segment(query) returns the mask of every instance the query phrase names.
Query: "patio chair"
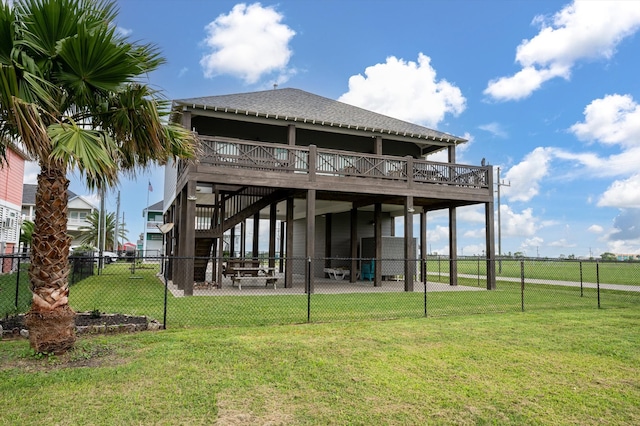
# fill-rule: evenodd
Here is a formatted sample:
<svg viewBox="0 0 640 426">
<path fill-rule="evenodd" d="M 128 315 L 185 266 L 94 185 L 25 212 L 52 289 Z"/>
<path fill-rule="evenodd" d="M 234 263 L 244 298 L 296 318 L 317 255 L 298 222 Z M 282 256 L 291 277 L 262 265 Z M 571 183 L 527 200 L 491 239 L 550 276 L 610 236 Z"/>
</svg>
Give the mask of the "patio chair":
<svg viewBox="0 0 640 426">
<path fill-rule="evenodd" d="M 374 279 L 375 267 L 375 260 L 370 260 L 372 261 L 362 262 L 361 269 L 361 276 L 363 280 L 367 280 L 371 281 Z"/>
</svg>

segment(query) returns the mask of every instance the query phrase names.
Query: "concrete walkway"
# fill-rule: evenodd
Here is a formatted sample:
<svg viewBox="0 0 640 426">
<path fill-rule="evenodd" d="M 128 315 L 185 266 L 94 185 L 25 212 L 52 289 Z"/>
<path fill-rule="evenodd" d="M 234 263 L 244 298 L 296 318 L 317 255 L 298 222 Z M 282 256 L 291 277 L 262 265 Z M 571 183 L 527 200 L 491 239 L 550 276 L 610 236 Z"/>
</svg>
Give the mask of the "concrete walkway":
<svg viewBox="0 0 640 426">
<path fill-rule="evenodd" d="M 249 295 L 305 295 L 304 276 L 294 276 L 293 286 L 289 288 L 284 288 L 284 277 L 279 277 L 275 290 L 272 285 L 264 286 L 264 280 L 257 280 L 253 287 L 250 282 L 243 282 L 241 291 L 237 286 L 233 286 L 230 278 L 223 278 L 222 287 L 218 288 L 204 286 L 194 286 L 193 296 Z M 381 286 L 374 287 L 371 281 L 358 281 L 351 284 L 347 279 L 339 280 L 323 278 L 316 278 L 314 282 L 314 294 L 338 294 L 361 293 L 394 293 L 404 292 L 404 281 L 383 281 Z M 487 289 L 468 286 L 451 286 L 447 283 L 427 282 L 427 292 L 462 291 L 485 291 Z M 184 291 L 177 288 L 170 280 L 167 287 L 174 297 L 184 297 Z M 420 282 L 415 282 L 413 291 L 419 293 L 424 292 L 424 285 Z"/>
<path fill-rule="evenodd" d="M 553 280 L 525 278 L 525 284 L 538 284 L 553 285 L 573 287 L 581 287 L 581 282 Z M 625 291 L 632 292 L 640 292 L 640 285 L 632 285 L 614 284 L 600 283 L 600 289 Z M 511 277 L 496 277 L 496 281 L 521 282 L 521 278 Z M 594 289 L 598 287 L 597 283 L 583 282 L 582 285 L 583 288 L 590 288 Z M 477 275 L 467 274 L 460 274 L 457 276 L 466 278 L 477 279 Z M 482 279 L 487 277 L 481 276 Z"/>
</svg>

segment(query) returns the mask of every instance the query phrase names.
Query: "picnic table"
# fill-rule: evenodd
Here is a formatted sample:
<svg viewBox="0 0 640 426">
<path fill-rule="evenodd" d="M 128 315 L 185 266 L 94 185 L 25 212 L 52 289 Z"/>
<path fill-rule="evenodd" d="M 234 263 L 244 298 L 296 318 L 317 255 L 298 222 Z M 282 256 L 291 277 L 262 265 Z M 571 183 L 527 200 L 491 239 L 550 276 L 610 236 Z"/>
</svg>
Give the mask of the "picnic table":
<svg viewBox="0 0 640 426">
<path fill-rule="evenodd" d="M 272 284 L 274 289 L 276 289 L 277 278 L 274 275 L 276 268 L 264 266 L 254 266 L 250 267 L 234 267 L 234 273 L 231 277 L 234 286 L 236 283 L 241 291 L 243 281 L 250 283 L 262 283 L 264 280 L 265 287 Z"/>
</svg>

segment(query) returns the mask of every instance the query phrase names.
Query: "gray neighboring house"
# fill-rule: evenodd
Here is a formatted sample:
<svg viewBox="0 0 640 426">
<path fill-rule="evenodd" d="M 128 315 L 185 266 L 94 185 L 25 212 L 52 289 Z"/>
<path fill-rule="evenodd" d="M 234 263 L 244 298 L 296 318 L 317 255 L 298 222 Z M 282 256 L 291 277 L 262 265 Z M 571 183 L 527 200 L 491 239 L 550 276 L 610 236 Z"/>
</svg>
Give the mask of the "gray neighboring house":
<svg viewBox="0 0 640 426">
<path fill-rule="evenodd" d="M 216 258 L 213 265 L 197 258 L 192 264 L 177 261 L 168 274 L 186 296 L 193 294 L 193 283 L 207 279 L 207 267 L 212 269 L 212 280 L 221 283 L 224 257 L 258 257 L 259 230 L 254 227 L 252 243 L 245 247 L 247 223 L 267 222 L 269 266 L 274 266 L 277 257 L 285 288 L 304 277 L 305 291 L 313 292 L 314 279 L 325 276 L 327 268 L 340 267 L 350 270 L 349 280 L 355 281 L 363 262 L 358 258 L 364 253 L 382 260 L 386 241 L 391 239 L 401 259 L 425 258 L 427 254 L 426 222 L 429 211 L 446 210 L 449 218 L 450 284 L 457 285 L 456 255 L 457 251 L 456 207 L 481 204 L 485 210 L 487 288 L 495 289 L 493 169 L 490 165 L 469 165 L 456 163 L 456 149 L 465 139 L 356 107 L 297 89 L 277 89 L 266 91 L 174 100 L 172 118 L 197 133 L 203 151 L 196 162 L 181 161 L 165 170 L 164 221 L 176 224 L 167 239 L 166 253 L 182 257 Z M 401 261 L 401 269 L 396 275 L 403 277 L 405 291 L 413 291 L 416 276 L 415 261 Z M 382 285 L 385 273 L 381 262 L 375 262 L 372 285 Z M 448 162 L 429 161 L 426 156 L 444 150 L 447 154 Z M 395 218 L 404 220 L 404 236 L 393 236 Z M 419 221 L 419 235 L 414 235 L 414 219 Z"/>
<path fill-rule="evenodd" d="M 89 222 L 86 220 L 87 216 L 93 212 L 98 210 L 98 208 L 82 197 L 67 189 L 68 199 L 68 217 L 67 228 L 68 234 L 72 236 L 71 246 L 76 246 L 81 245 L 80 237 L 81 233 L 80 228 L 91 226 Z M 37 185 L 33 184 L 23 184 L 22 213 L 24 220 L 35 221 L 35 200 Z"/>
</svg>

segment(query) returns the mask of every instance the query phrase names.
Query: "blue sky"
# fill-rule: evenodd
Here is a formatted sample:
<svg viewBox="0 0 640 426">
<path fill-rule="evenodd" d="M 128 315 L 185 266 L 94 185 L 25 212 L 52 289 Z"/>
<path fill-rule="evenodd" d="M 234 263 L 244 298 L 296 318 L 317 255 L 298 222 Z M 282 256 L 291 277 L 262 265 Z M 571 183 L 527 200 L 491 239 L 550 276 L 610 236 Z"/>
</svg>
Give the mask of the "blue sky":
<svg viewBox="0 0 640 426">
<path fill-rule="evenodd" d="M 157 44 L 168 63 L 148 77 L 151 84 L 161 88 L 169 99 L 173 99 L 272 89 L 274 84 L 301 89 L 470 139 L 457 153 L 457 162 L 478 165 L 483 157 L 501 171 L 501 221 L 502 253 L 523 251 L 527 256 L 590 256 L 608 252 L 640 254 L 640 1 L 617 1 L 363 0 L 303 0 L 253 3 L 195 0 L 119 0 L 120 14 L 116 26 L 132 39 Z M 134 241 L 143 228 L 142 215 L 148 196 L 150 204 L 162 199 L 163 176 L 161 168 L 140 173 L 137 180 L 123 180 L 120 187 L 130 241 Z M 484 214 L 481 207 L 458 208 L 459 255 L 480 254 L 484 248 Z M 446 212 L 430 214 L 428 224 L 429 251 L 448 253 Z M 70 188 L 78 194 L 91 196 L 75 178 Z M 107 209 L 115 212 L 115 195 L 107 196 Z M 155 190 L 147 194 L 148 180 Z"/>
</svg>

